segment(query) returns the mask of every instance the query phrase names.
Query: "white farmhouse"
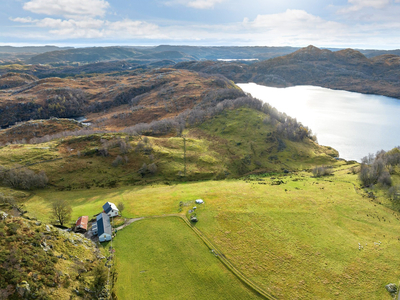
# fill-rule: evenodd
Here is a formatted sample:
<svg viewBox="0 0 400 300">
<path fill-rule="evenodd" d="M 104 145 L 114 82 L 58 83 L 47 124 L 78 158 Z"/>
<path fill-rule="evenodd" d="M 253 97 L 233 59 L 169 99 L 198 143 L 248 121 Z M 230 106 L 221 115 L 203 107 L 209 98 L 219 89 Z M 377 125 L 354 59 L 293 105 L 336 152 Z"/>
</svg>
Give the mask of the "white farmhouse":
<svg viewBox="0 0 400 300">
<path fill-rule="evenodd" d="M 119 211 L 115 204 L 114 204 L 110 202 L 106 202 L 103 206 L 104 213 L 105 213 L 110 217 L 114 217 L 119 215 Z"/>
</svg>

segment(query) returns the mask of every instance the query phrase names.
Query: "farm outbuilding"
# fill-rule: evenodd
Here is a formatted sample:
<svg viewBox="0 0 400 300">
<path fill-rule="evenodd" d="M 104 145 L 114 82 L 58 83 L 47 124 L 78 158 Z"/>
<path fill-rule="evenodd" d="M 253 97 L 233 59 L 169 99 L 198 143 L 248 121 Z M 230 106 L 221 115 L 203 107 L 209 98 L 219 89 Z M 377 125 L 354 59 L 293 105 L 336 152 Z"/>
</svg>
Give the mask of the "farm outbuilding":
<svg viewBox="0 0 400 300">
<path fill-rule="evenodd" d="M 119 215 L 119 211 L 115 204 L 110 202 L 106 202 L 103 206 L 104 213 L 105 213 L 110 217 L 114 217 Z"/>
<path fill-rule="evenodd" d="M 105 213 L 102 213 L 98 215 L 96 219 L 97 221 L 97 226 L 99 241 L 101 242 L 110 241 L 112 238 L 112 229 L 109 216 Z"/>
<path fill-rule="evenodd" d="M 81 216 L 81 218 L 80 216 L 76 222 L 75 229 L 76 232 L 86 232 L 88 227 L 88 216 Z"/>
<path fill-rule="evenodd" d="M 97 235 L 98 233 L 97 221 L 93 223 L 92 224 L 91 230 L 93 235 Z"/>
</svg>

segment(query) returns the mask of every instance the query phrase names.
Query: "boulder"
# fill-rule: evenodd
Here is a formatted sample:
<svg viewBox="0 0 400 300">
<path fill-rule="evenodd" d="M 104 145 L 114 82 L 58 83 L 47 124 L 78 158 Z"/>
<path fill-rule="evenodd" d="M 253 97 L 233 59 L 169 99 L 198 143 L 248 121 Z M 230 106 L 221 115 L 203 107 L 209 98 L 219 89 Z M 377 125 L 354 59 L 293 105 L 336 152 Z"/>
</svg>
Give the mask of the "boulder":
<svg viewBox="0 0 400 300">
<path fill-rule="evenodd" d="M 21 283 L 17 284 L 16 290 L 19 295 L 24 298 L 27 298 L 31 292 L 29 284 L 28 285 L 27 281 L 22 281 Z"/>
<path fill-rule="evenodd" d="M 392 294 L 395 294 L 397 292 L 397 288 L 396 284 L 390 283 L 385 286 L 385 287 L 388 292 Z"/>
</svg>

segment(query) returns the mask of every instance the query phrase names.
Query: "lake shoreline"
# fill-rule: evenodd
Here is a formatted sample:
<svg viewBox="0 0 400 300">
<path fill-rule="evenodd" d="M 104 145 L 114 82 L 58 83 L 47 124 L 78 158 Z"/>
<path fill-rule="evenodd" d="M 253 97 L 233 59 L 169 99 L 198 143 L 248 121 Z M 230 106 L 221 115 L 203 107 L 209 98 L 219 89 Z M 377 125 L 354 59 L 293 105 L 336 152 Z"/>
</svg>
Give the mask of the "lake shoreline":
<svg viewBox="0 0 400 300">
<path fill-rule="evenodd" d="M 400 103 L 398 99 L 380 95 L 363 94 L 349 91 L 329 89 L 317 86 L 303 85 L 283 88 L 269 87 L 252 83 L 236 83 L 244 92 L 249 93 L 254 97 L 268 103 L 280 111 L 296 119 L 313 130 L 321 145 L 328 145 L 338 150 L 341 158 L 359 161 L 366 155 L 382 150 L 388 151 L 400 144 L 400 134 L 396 132 L 400 125 L 400 121 L 397 117 L 400 113 Z"/>
</svg>

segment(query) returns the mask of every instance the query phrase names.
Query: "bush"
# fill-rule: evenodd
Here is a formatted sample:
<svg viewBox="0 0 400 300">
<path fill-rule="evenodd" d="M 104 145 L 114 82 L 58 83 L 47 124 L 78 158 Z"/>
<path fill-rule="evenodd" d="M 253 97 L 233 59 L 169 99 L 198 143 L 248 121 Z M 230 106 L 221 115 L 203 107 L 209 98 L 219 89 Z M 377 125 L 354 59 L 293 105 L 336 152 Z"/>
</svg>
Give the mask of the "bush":
<svg viewBox="0 0 400 300">
<path fill-rule="evenodd" d="M 112 166 L 115 167 L 116 167 L 124 163 L 124 160 L 123 159 L 119 154 L 112 163 Z"/>
<path fill-rule="evenodd" d="M 155 174 L 157 171 L 157 167 L 155 163 L 150 163 L 152 164 L 148 165 L 148 170 L 151 174 Z"/>
<path fill-rule="evenodd" d="M 320 167 L 316 167 L 312 170 L 312 174 L 315 176 L 313 177 L 320 177 L 330 175 L 334 172 L 332 170 L 330 167 L 322 166 L 318 166 Z"/>
<path fill-rule="evenodd" d="M 46 186 L 48 182 L 48 179 L 45 173 L 42 171 L 38 173 L 33 173 L 35 172 L 24 167 L 20 167 L 22 168 L 18 168 L 7 170 L 4 174 L 3 182 L 4 184 L 13 188 L 16 188 L 28 190 L 34 188 L 42 188 Z"/>
<path fill-rule="evenodd" d="M 389 172 L 385 171 L 379 176 L 378 180 L 378 184 L 379 183 L 384 186 L 390 187 L 392 184 L 392 180 L 390 175 Z"/>
</svg>

